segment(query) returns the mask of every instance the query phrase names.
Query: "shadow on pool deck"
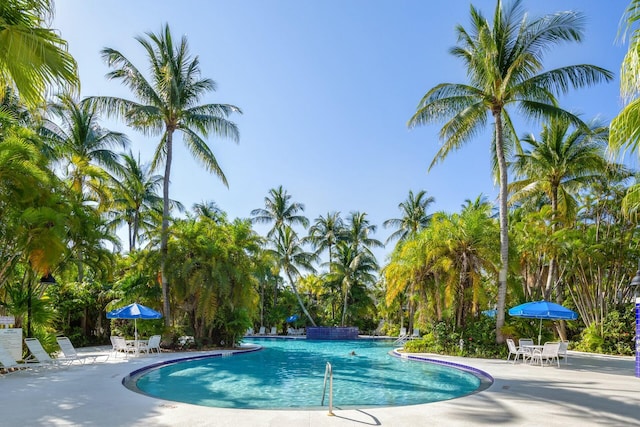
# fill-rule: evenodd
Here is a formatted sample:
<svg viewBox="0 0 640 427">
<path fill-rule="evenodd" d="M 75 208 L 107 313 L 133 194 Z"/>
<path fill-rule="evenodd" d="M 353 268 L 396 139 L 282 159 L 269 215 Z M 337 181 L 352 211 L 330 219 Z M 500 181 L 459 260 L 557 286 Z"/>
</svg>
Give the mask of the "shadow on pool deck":
<svg viewBox="0 0 640 427">
<path fill-rule="evenodd" d="M 129 391 L 121 384 L 122 378 L 130 372 L 150 363 L 179 357 L 184 354 L 165 354 L 126 359 L 111 357 L 107 363 L 17 372 L 0 376 L 0 425 L 50 426 L 54 425 L 95 426 L 259 426 L 365 426 L 369 425 L 398 426 L 432 425 L 437 426 L 501 425 L 508 426 L 640 426 L 640 379 L 634 377 L 634 359 L 570 353 L 568 366 L 542 367 L 508 363 L 502 360 L 451 358 L 446 359 L 480 368 L 494 376 L 495 382 L 488 390 L 462 398 L 441 402 L 400 407 L 341 410 L 337 401 L 334 417 L 329 417 L 326 410 L 309 411 L 247 410 L 209 408 L 151 398 Z"/>
</svg>

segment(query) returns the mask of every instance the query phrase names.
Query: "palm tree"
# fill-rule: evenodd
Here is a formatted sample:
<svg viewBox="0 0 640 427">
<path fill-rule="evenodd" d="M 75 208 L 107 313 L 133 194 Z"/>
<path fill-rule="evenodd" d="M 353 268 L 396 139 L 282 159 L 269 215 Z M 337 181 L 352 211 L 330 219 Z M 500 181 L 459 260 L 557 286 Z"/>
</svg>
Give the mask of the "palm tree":
<svg viewBox="0 0 640 427">
<path fill-rule="evenodd" d="M 509 190 L 513 203 L 543 193 L 548 199 L 551 206 L 551 232 L 555 232 L 560 222 L 567 224 L 574 221 L 577 203 L 575 198 L 580 190 L 590 183 L 596 182 L 607 170 L 608 164 L 604 157 L 608 138 L 608 127 L 593 123 L 587 128 L 580 127 L 572 129 L 568 121 L 560 119 L 551 119 L 549 123 L 544 125 L 538 141 L 532 134 L 521 139 L 532 147 L 517 156 L 512 166 L 518 180 L 509 185 Z M 555 283 L 557 257 L 550 255 L 547 281 L 543 295 L 548 300 Z"/>
<path fill-rule="evenodd" d="M 346 321 L 349 297 L 352 289 L 358 285 L 362 285 L 366 286 L 375 283 L 375 272 L 378 268 L 375 258 L 369 251 L 363 251 L 357 252 L 348 242 L 344 241 L 337 244 L 337 253 L 330 272 L 327 277 L 329 282 L 334 283 L 340 283 L 343 295 L 343 307 L 341 319 L 341 326 L 346 326 Z"/>
<path fill-rule="evenodd" d="M 512 119 L 506 107 L 513 105 L 528 118 L 564 117 L 577 126 L 585 126 L 579 118 L 558 106 L 556 95 L 567 92 L 570 86 L 578 88 L 613 79 L 610 71 L 591 65 L 573 65 L 543 72 L 543 57 L 552 47 L 563 42 L 581 41 L 583 32 L 583 16 L 575 12 L 561 12 L 531 20 L 524 12 L 521 0 L 515 0 L 508 6 L 497 0 L 492 25 L 475 7 L 471 6 L 471 31 L 459 25 L 456 30 L 459 44 L 449 51 L 465 62 L 469 79 L 469 84 L 441 83 L 424 95 L 407 126 L 412 127 L 446 120 L 439 134 L 443 144 L 432 161 L 430 168 L 477 135 L 491 116 L 494 121 L 492 149 L 497 157 L 499 184 L 499 207 L 501 267 L 498 280 L 498 294 L 496 324 L 496 341 L 503 342 L 501 329 L 504 324 L 508 265 L 507 167 L 506 155 L 517 141 Z"/>
<path fill-rule="evenodd" d="M 174 45 L 169 26 L 165 25 L 159 34 L 146 33 L 147 38 L 136 37 L 147 53 L 151 76 L 150 81 L 119 51 L 109 48 L 102 49 L 102 56 L 114 70 L 107 74 L 107 78 L 119 80 L 133 91 L 139 102 L 113 97 L 96 97 L 89 99 L 109 113 L 122 116 L 130 126 L 147 134 L 161 137 L 151 165 L 154 170 L 164 161 L 163 204 L 161 239 L 161 269 L 165 325 L 171 325 L 169 283 L 164 272 L 167 260 L 167 248 L 170 206 L 169 188 L 173 155 L 173 138 L 175 132 L 181 132 L 186 146 L 208 171 L 217 175 L 227 187 L 227 180 L 214 155 L 204 139 L 211 134 L 231 138 L 237 142 L 239 138 L 237 126 L 227 119 L 231 113 L 241 112 L 237 106 L 226 104 L 199 104 L 200 99 L 207 93 L 216 89 L 214 80 L 200 77 L 199 58 L 190 56 L 186 37 L 182 37 L 178 45 Z"/>
<path fill-rule="evenodd" d="M 110 177 L 109 173 L 118 170 L 118 154 L 111 150 L 117 147 L 124 148 L 130 143 L 127 136 L 119 132 L 110 131 L 99 126 L 98 121 L 99 117 L 95 106 L 88 103 L 80 103 L 68 94 L 58 95 L 57 102 L 50 104 L 49 109 L 53 116 L 60 120 L 61 126 L 51 121 L 45 121 L 43 132 L 53 144 L 53 148 L 58 158 L 65 162 L 64 166 L 70 181 L 70 188 L 82 197 L 105 203 L 111 195 L 105 194 L 106 187 L 105 183 Z"/>
<path fill-rule="evenodd" d="M 346 260 L 354 263 L 350 268 L 352 272 L 363 267 L 358 266 L 372 266 L 373 269 L 379 269 L 374 255 L 371 250 L 373 248 L 380 248 L 385 246 L 380 241 L 370 236 L 376 231 L 377 227 L 371 224 L 367 218 L 367 214 L 361 212 L 355 211 L 350 214 L 347 220 L 346 228 L 344 234 L 344 243 L 349 249 L 349 253 L 345 255 L 345 250 L 341 250 L 343 262 L 337 265 L 345 266 Z M 353 281 L 348 280 L 343 287 L 343 310 L 342 323 L 344 323 L 348 305 L 348 297 Z M 343 267 L 342 271 L 347 271 Z"/>
<path fill-rule="evenodd" d="M 429 206 L 436 201 L 433 196 L 426 197 L 427 192 L 424 190 L 419 191 L 415 196 L 410 189 L 407 199 L 399 204 L 398 207 L 402 212 L 402 218 L 389 219 L 383 222 L 384 228 L 395 227 L 396 229 L 387 239 L 387 244 L 391 241 L 397 239 L 401 242 L 405 241 L 407 238 L 415 236 L 418 232 L 428 226 L 431 216 L 426 213 Z"/>
<path fill-rule="evenodd" d="M 637 152 L 640 142 L 640 134 L 638 130 L 640 126 L 640 99 L 638 95 L 640 91 L 640 29 L 637 24 L 640 19 L 640 0 L 631 0 L 620 22 L 620 32 L 623 41 L 630 32 L 629 47 L 621 65 L 620 74 L 620 89 L 622 97 L 627 103 L 619 114 L 611 121 L 610 128 L 609 144 L 614 151 L 623 148 Z"/>
<path fill-rule="evenodd" d="M 423 231 L 400 252 L 405 258 L 404 260 L 396 258 L 395 262 L 400 264 L 398 274 L 419 274 L 424 288 L 425 282 L 431 283 L 429 291 L 437 302 L 442 301 L 443 305 L 451 308 L 451 315 L 455 317 L 456 326 L 464 325 L 468 314 L 478 313 L 479 308 L 487 304 L 487 295 L 484 285 L 488 277 L 495 275 L 497 271 L 498 260 L 497 243 L 498 228 L 495 219 L 491 218 L 491 206 L 480 196 L 474 201 L 466 201 L 460 213 L 452 214 L 437 213 L 433 218 L 431 225 Z M 401 260 L 408 265 L 403 266 Z"/>
<path fill-rule="evenodd" d="M 226 213 L 213 201 L 209 201 L 207 202 L 197 203 L 193 205 L 192 209 L 198 216 L 202 217 L 207 218 L 214 221 L 214 222 L 218 222 L 222 219 L 226 218 Z"/>
<path fill-rule="evenodd" d="M 308 240 L 312 243 L 319 253 L 325 250 L 328 250 L 330 264 L 333 259 L 333 249 L 338 242 L 343 238 L 344 231 L 345 231 L 343 222 L 339 212 L 329 212 L 324 216 L 320 215 L 315 221 L 311 228 L 310 226 Z"/>
<path fill-rule="evenodd" d="M 301 225 L 306 228 L 308 225 L 308 220 L 305 216 L 299 214 L 305 210 L 304 204 L 296 202 L 291 202 L 291 196 L 281 185 L 278 188 L 269 190 L 269 196 L 265 197 L 265 209 L 255 209 L 251 211 L 252 218 L 252 222 L 257 223 L 268 224 L 273 222 L 273 226 L 267 234 L 267 238 L 271 238 L 275 233 L 281 231 L 286 226 L 297 225 Z"/>
<path fill-rule="evenodd" d="M 384 247 L 383 243 L 369 236 L 376 232 L 377 227 L 371 224 L 367 218 L 367 214 L 362 212 L 354 211 L 350 215 L 347 220 L 345 236 L 345 239 L 356 253 L 363 251 L 370 252 L 372 248 L 380 248 Z"/>
<path fill-rule="evenodd" d="M 163 179 L 161 175 L 151 173 L 150 165 L 140 163 L 139 154 L 137 159 L 130 150 L 127 154 L 120 154 L 121 165 L 114 171 L 119 180 L 114 180 L 114 187 L 111 191 L 113 195 L 113 200 L 111 218 L 111 227 L 115 228 L 122 224 L 126 224 L 128 231 L 128 243 L 130 252 L 136 249 L 141 237 L 141 231 L 149 233 L 160 225 L 153 221 L 153 213 L 162 211 L 162 198 L 159 194 Z"/>
<path fill-rule="evenodd" d="M 640 19 L 640 0 L 631 0 L 622 18 L 620 31 L 623 41 L 630 32 L 629 47 L 621 65 L 620 76 L 620 88 L 622 97 L 626 103 L 625 107 L 610 123 L 609 145 L 614 152 L 623 149 L 633 151 L 638 151 L 640 143 L 640 135 L 637 131 L 640 127 L 640 99 L 638 95 L 640 91 L 640 29 L 637 24 Z M 636 183 L 629 188 L 622 206 L 624 212 L 630 216 L 636 215 L 640 208 L 640 184 Z"/>
<path fill-rule="evenodd" d="M 0 93 L 8 86 L 14 86 L 25 101 L 32 105 L 43 103 L 47 85 L 69 85 L 76 88 L 79 84 L 76 62 L 67 50 L 67 44 L 56 31 L 44 27 L 46 22 L 53 12 L 53 0 L 3 0 L 0 4 L 0 71 Z"/>
<path fill-rule="evenodd" d="M 384 227 L 394 227 L 398 229 L 387 238 L 386 244 L 397 238 L 399 245 L 416 236 L 419 231 L 427 227 L 431 220 L 432 215 L 427 215 L 427 210 L 429 205 L 435 202 L 434 197 L 426 197 L 426 190 L 419 191 L 416 195 L 410 190 L 406 201 L 402 202 L 398 205 L 403 214 L 402 218 L 389 219 L 382 223 Z M 413 276 L 409 276 L 409 290 L 408 294 L 409 318 L 409 331 L 413 329 L 414 299 L 414 294 L 416 286 Z"/>
<path fill-rule="evenodd" d="M 277 238 L 272 241 L 272 248 L 265 251 L 278 260 L 288 279 L 293 291 L 302 310 L 313 326 L 317 325 L 309 313 L 297 289 L 297 279 L 301 276 L 300 269 L 316 272 L 311 263 L 316 260 L 316 254 L 305 251 L 300 240 L 290 226 L 286 225 L 278 231 Z"/>
</svg>

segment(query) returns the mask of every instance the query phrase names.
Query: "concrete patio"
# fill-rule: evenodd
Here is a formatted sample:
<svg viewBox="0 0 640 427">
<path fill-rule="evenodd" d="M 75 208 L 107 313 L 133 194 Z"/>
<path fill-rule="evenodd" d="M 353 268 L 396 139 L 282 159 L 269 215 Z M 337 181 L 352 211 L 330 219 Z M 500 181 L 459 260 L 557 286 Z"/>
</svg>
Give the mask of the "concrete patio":
<svg viewBox="0 0 640 427">
<path fill-rule="evenodd" d="M 485 391 L 449 401 L 401 407 L 341 410 L 337 401 L 334 417 L 327 416 L 327 410 L 247 410 L 210 408 L 150 398 L 128 390 L 121 384 L 122 378 L 132 371 L 148 364 L 180 357 L 186 353 L 174 353 L 130 358 L 107 356 L 110 352 L 105 348 L 86 348 L 82 352 L 105 355 L 95 363 L 57 368 L 42 368 L 20 371 L 0 376 L 0 426 L 279 426 L 473 426 L 640 426 L 640 379 L 634 376 L 634 359 L 630 357 L 615 357 L 569 352 L 569 365 L 542 367 L 508 363 L 502 360 L 438 357 L 482 369 L 494 377 L 495 383 Z"/>
</svg>

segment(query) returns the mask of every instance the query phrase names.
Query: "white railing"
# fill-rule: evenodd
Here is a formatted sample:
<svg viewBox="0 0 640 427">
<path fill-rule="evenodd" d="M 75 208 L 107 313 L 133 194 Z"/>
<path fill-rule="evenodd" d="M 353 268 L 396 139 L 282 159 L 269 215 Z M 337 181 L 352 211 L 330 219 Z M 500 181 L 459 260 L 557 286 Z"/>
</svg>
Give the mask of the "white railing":
<svg viewBox="0 0 640 427">
<path fill-rule="evenodd" d="M 327 379 L 329 379 L 329 409 L 328 416 L 335 416 L 332 410 L 333 404 L 333 374 L 331 362 L 327 362 L 325 372 L 324 378 L 323 393 L 321 403 L 323 407 L 326 393 Z"/>
</svg>

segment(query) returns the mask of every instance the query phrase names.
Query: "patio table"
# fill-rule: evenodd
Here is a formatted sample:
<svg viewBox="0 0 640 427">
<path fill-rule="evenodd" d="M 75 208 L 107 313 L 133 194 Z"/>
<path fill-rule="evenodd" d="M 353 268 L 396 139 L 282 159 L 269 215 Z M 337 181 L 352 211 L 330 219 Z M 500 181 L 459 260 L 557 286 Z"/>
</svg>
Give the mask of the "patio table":
<svg viewBox="0 0 640 427">
<path fill-rule="evenodd" d="M 141 346 L 142 347 L 146 347 L 148 344 L 148 340 L 138 339 L 139 340 L 132 339 L 134 340 L 126 340 L 126 345 L 135 349 L 135 355 L 139 355 Z"/>
<path fill-rule="evenodd" d="M 529 363 L 533 363 L 533 355 L 536 350 L 541 351 L 544 347 L 544 345 L 530 345 L 526 344 L 528 345 L 522 345 L 521 347 L 527 350 L 528 350 L 529 354 L 528 353 Z"/>
</svg>

